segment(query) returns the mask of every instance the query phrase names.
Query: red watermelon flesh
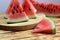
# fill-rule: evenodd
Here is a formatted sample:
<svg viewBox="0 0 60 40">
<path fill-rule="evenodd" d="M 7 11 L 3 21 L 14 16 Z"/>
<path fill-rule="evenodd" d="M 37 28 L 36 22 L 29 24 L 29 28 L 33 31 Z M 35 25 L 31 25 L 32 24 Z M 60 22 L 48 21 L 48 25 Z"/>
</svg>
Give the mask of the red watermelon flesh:
<svg viewBox="0 0 60 40">
<path fill-rule="evenodd" d="M 60 14 L 60 6 L 59 4 L 57 9 Z"/>
<path fill-rule="evenodd" d="M 24 10 L 30 19 L 31 18 L 36 18 L 36 13 L 37 11 L 36 10 L 30 1 L 31 0 L 24 0 L 23 5 Z"/>
<path fill-rule="evenodd" d="M 45 5 L 47 6 L 46 13 L 52 14 L 52 11 L 54 11 L 53 8 L 53 4 L 47 4 L 49 5 Z"/>
<path fill-rule="evenodd" d="M 55 9 L 55 14 L 60 14 L 60 10 L 58 9 L 60 9 L 59 5 L 60 7 L 60 5 L 57 4 L 57 6 L 55 3 L 53 9 Z"/>
<path fill-rule="evenodd" d="M 30 0 L 34 6 L 37 10 L 39 12 L 46 12 L 47 7 L 46 4 L 37 2 L 33 0 Z"/>
<path fill-rule="evenodd" d="M 48 18 L 43 18 L 38 24 L 35 28 L 35 30 L 34 28 L 32 32 L 35 33 L 56 33 L 55 23 L 50 19 Z"/>
<path fill-rule="evenodd" d="M 28 19 L 27 15 L 26 14 L 23 9 L 23 8 L 20 4 L 18 0 L 13 0 L 12 8 L 9 9 L 8 7 L 9 12 L 8 10 L 7 13 L 7 15 L 9 19 L 8 19 L 7 23 L 16 23 L 24 21 L 27 21 Z M 12 10 L 10 10 L 10 9 L 11 9 Z"/>
</svg>

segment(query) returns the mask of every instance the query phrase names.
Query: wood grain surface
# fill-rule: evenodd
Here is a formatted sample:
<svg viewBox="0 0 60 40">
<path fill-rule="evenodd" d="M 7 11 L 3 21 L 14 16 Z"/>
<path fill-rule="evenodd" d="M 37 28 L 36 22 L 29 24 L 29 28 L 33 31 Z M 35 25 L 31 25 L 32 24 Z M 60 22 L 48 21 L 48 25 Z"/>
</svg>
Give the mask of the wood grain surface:
<svg viewBox="0 0 60 40">
<path fill-rule="evenodd" d="M 32 30 L 20 31 L 10 31 L 0 30 L 0 40 L 60 40 L 60 18 L 52 18 L 56 23 L 56 27 L 57 31 L 56 29 L 57 33 L 55 34 L 44 34 L 40 33 L 34 34 L 31 32 Z M 1 26 L 0 25 L 0 27 L 1 27 Z"/>
</svg>

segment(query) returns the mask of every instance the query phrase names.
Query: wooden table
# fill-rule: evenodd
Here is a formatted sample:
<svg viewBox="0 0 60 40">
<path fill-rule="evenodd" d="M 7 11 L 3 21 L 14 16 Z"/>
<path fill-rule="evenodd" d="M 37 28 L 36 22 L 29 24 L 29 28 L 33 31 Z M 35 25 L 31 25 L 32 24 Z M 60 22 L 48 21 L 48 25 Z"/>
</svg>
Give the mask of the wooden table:
<svg viewBox="0 0 60 40">
<path fill-rule="evenodd" d="M 60 40 L 60 26 L 59 28 L 60 24 L 60 18 L 51 18 L 56 22 L 56 26 L 57 32 L 56 34 L 45 34 L 39 33 L 35 34 L 31 33 L 32 30 L 21 31 L 17 31 L 13 32 L 14 31 L 8 31 L 0 30 L 0 40 Z"/>
</svg>

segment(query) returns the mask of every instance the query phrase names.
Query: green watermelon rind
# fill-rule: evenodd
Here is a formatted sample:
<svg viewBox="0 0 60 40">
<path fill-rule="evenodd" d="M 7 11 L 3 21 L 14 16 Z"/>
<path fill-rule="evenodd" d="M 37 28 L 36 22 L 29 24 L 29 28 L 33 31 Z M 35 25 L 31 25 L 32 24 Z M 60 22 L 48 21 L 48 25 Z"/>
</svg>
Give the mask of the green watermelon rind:
<svg viewBox="0 0 60 40">
<path fill-rule="evenodd" d="M 4 19 L 8 19 L 8 18 L 4 16 Z"/>
<path fill-rule="evenodd" d="M 31 16 L 28 18 L 32 19 L 36 19 L 36 16 Z"/>
<path fill-rule="evenodd" d="M 58 17 L 60 17 L 60 12 L 58 15 L 56 14 L 57 15 L 49 14 L 46 13 L 47 17 L 55 17 L 53 18 Z"/>
<path fill-rule="evenodd" d="M 51 18 L 45 17 L 47 19 L 51 22 L 53 26 L 52 29 L 52 31 L 53 29 L 52 34 L 56 34 L 56 27 L 55 23 Z"/>
<path fill-rule="evenodd" d="M 22 18 L 24 19 L 12 20 L 8 19 L 7 22 L 7 24 L 12 24 L 17 23 L 26 22 L 30 19 L 28 18 Z"/>
</svg>

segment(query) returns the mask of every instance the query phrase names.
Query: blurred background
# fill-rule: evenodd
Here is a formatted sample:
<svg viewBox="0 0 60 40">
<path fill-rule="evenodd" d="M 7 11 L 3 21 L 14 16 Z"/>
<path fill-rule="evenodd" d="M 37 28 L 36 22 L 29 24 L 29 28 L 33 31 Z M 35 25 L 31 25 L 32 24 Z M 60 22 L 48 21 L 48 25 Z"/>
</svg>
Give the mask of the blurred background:
<svg viewBox="0 0 60 40">
<path fill-rule="evenodd" d="M 11 1 L 12 0 L 0 0 L 0 13 L 5 12 L 9 5 Z M 34 0 L 36 1 L 46 3 L 54 3 L 59 4 L 60 2 L 60 0 Z M 23 3 L 23 0 L 20 0 L 20 3 Z"/>
</svg>

